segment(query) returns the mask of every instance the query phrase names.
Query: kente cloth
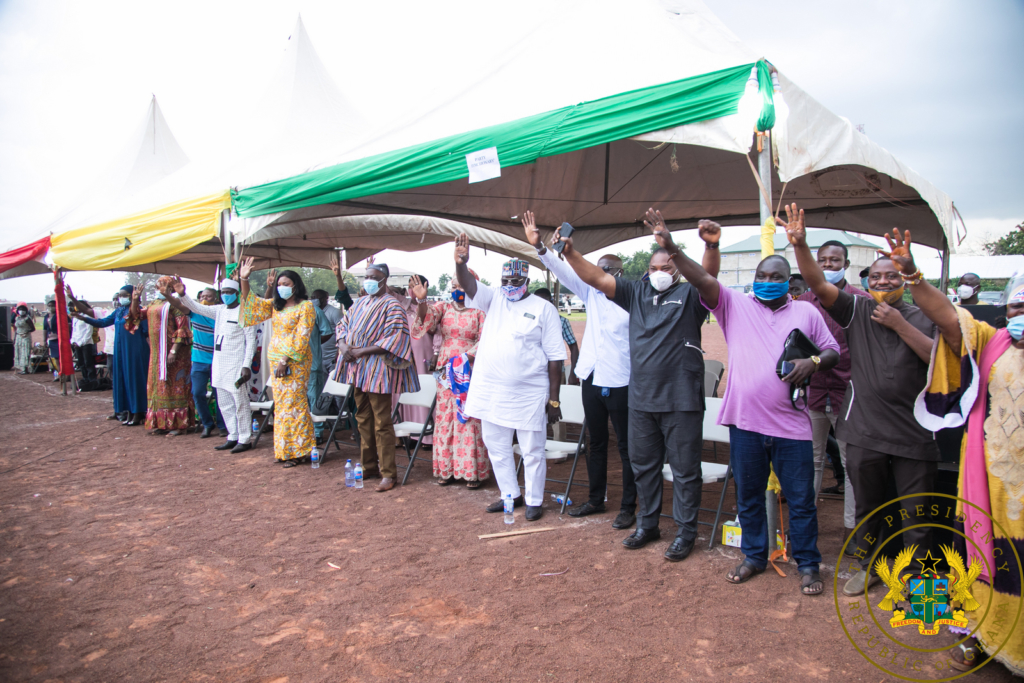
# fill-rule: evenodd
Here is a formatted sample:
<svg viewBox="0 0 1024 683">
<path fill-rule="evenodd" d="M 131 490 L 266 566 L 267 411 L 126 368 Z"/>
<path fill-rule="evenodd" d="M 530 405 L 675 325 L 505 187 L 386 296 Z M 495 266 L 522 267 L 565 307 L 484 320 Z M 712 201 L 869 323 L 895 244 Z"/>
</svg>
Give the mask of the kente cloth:
<svg viewBox="0 0 1024 683">
<path fill-rule="evenodd" d="M 468 394 L 472 372 L 472 367 L 467 354 L 464 353 L 449 360 L 446 367 L 448 376 L 450 390 L 455 398 L 457 419 L 464 425 L 467 421 L 464 410 Z"/>
<path fill-rule="evenodd" d="M 502 277 L 529 277 L 529 264 L 527 261 L 518 259 L 512 259 L 503 264 Z"/>
<path fill-rule="evenodd" d="M 140 311 L 140 320 L 129 317 L 127 328 L 130 333 L 141 333 L 141 319 L 146 320 L 150 349 L 150 358 L 147 389 L 146 429 L 180 430 L 195 427 L 195 409 L 191 386 L 191 327 L 188 316 L 174 309 L 164 301 L 158 301 Z M 174 344 L 182 345 L 174 360 L 169 362 L 167 355 Z"/>
</svg>

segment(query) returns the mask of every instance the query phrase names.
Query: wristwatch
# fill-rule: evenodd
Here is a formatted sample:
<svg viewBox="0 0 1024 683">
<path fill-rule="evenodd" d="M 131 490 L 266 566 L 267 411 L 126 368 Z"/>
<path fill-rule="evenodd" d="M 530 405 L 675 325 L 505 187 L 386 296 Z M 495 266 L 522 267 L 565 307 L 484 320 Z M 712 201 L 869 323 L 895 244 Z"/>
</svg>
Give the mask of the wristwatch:
<svg viewBox="0 0 1024 683">
<path fill-rule="evenodd" d="M 819 356 L 814 356 L 813 354 L 810 358 L 810 359 L 815 365 L 815 371 L 816 371 L 820 368 L 821 360 Z"/>
<path fill-rule="evenodd" d="M 719 249 L 720 245 L 717 241 L 712 243 L 706 242 L 705 244 L 705 248 L 709 250 L 712 250 Z"/>
<path fill-rule="evenodd" d="M 560 402 L 557 400 L 549 400 L 548 403 L 551 407 L 556 408 L 556 409 L 560 407 Z"/>
</svg>

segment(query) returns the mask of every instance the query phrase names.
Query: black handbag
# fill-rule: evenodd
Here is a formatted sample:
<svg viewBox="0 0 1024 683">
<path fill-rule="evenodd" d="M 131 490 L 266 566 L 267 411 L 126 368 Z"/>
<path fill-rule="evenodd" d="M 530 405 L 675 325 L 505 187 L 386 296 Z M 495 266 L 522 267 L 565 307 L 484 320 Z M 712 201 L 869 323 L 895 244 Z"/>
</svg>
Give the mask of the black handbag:
<svg viewBox="0 0 1024 683">
<path fill-rule="evenodd" d="M 788 375 L 793 369 L 793 360 L 808 359 L 814 356 L 819 356 L 822 351 L 799 329 L 793 329 L 788 336 L 784 344 L 783 351 L 777 363 L 776 372 L 780 379 Z M 801 410 L 807 408 L 807 397 L 806 388 L 809 384 L 809 378 L 801 384 L 794 386 L 790 398 L 794 409 Z M 798 406 L 797 402 L 802 399 L 803 406 Z"/>
</svg>

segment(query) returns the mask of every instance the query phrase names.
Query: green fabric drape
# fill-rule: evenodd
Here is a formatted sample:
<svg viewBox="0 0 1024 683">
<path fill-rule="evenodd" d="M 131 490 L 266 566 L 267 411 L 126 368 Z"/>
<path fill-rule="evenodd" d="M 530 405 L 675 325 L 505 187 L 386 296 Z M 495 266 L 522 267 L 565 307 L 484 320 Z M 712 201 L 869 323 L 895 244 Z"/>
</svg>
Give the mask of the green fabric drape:
<svg viewBox="0 0 1024 683">
<path fill-rule="evenodd" d="M 235 212 L 244 218 L 442 183 L 469 177 L 465 154 L 496 146 L 502 168 L 535 162 L 538 158 L 559 155 L 663 129 L 735 114 L 753 63 L 735 67 L 583 103 L 345 163 L 253 187 L 232 191 Z M 757 128 L 774 124 L 770 70 L 763 60 L 757 63 L 762 109 Z"/>
</svg>

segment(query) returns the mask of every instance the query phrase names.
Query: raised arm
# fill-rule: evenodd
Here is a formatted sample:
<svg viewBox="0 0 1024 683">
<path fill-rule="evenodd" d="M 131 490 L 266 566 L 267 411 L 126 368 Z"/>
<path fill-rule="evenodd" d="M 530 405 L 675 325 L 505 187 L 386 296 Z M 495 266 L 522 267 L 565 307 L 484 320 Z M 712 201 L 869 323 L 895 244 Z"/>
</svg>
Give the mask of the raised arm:
<svg viewBox="0 0 1024 683">
<path fill-rule="evenodd" d="M 896 266 L 901 271 L 905 284 L 909 286 L 913 296 L 914 302 L 937 327 L 949 346 L 957 351 L 961 349 L 962 333 L 956 308 L 942 292 L 927 282 L 916 266 L 910 250 L 911 242 L 911 234 L 908 229 L 901 238 L 898 228 L 894 228 L 892 237 L 885 235 L 890 251 L 879 250 L 881 254 L 888 257 Z M 918 349 L 911 342 L 904 339 L 917 353 Z M 927 356 L 924 362 L 930 362 L 930 348 Z M 915 329 L 920 335 L 925 336 Z"/>
<path fill-rule="evenodd" d="M 468 265 L 469 255 L 469 241 L 468 237 L 465 233 L 461 233 L 455 240 L 455 250 L 454 254 L 457 277 L 465 292 L 468 299 L 474 299 L 478 290 L 476 278 L 469 271 Z"/>
<path fill-rule="evenodd" d="M 717 308 L 720 291 L 720 286 L 716 278 L 707 271 L 699 264 L 688 257 L 674 242 L 662 216 L 659 211 L 649 207 L 645 215 L 644 223 L 652 232 L 658 245 L 666 250 L 673 263 L 682 276 L 693 286 L 697 289 L 704 302 L 712 309 Z"/>
<path fill-rule="evenodd" d="M 785 207 L 787 221 L 779 220 L 779 224 L 786 229 L 788 241 L 793 245 L 798 267 L 809 288 L 818 298 L 824 309 L 830 309 L 834 305 L 839 295 L 839 289 L 825 279 L 823 272 L 806 242 L 806 234 L 803 210 L 794 203 Z"/>
<path fill-rule="evenodd" d="M 331 268 L 336 278 L 337 288 L 335 296 L 335 300 L 346 310 L 354 304 L 351 296 L 348 291 L 341 272 L 340 261 L 335 253 L 331 258 Z"/>
<path fill-rule="evenodd" d="M 561 236 L 560 229 L 556 229 L 552 243 L 563 242 L 562 254 L 568 264 L 578 277 L 581 282 L 600 291 L 610 300 L 614 297 L 616 289 L 616 279 L 596 265 L 589 262 L 578 252 L 574 251 L 572 238 Z M 539 233 L 535 225 L 534 216 L 530 210 L 524 213 L 523 224 L 526 231 L 527 240 L 537 248 L 542 246 Z M 570 288 L 577 292 L 575 287 L 566 280 Z M 544 264 L 548 265 L 547 259 Z"/>
<path fill-rule="evenodd" d="M 721 236 L 721 226 L 716 222 L 704 219 L 699 221 L 698 226 L 698 234 L 705 243 L 705 251 L 702 260 L 702 266 L 706 272 L 716 279 L 720 271 L 721 261 L 719 247 L 719 243 Z"/>
<path fill-rule="evenodd" d="M 172 295 L 177 292 L 180 297 L 185 295 L 185 285 L 181 283 L 180 278 L 175 277 L 171 282 L 161 289 L 158 284 L 157 288 L 164 296 L 169 305 L 176 310 L 186 316 L 189 316 L 189 310 L 178 297 Z M 180 285 L 180 291 L 178 288 Z"/>
</svg>

